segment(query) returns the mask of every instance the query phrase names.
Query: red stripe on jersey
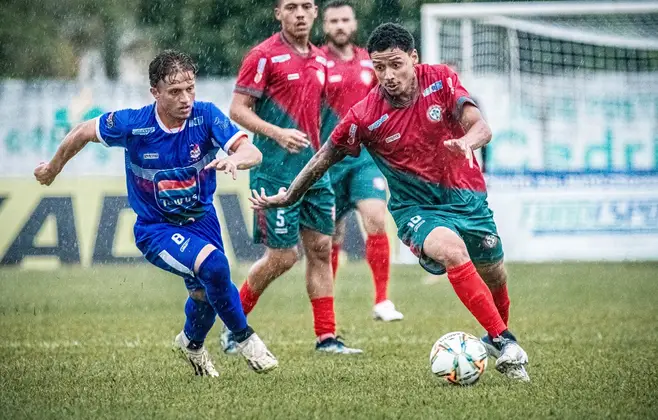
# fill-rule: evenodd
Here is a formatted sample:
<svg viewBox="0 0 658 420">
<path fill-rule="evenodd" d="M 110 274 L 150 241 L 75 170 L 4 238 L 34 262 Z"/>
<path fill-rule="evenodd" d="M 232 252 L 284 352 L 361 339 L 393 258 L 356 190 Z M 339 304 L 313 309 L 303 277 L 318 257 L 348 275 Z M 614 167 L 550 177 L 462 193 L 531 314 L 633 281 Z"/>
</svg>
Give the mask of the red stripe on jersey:
<svg viewBox="0 0 658 420">
<path fill-rule="evenodd" d="M 196 185 L 196 180 L 194 177 L 187 180 L 178 181 L 174 180 L 164 180 L 158 182 L 158 191 L 175 190 L 179 190 L 188 188 L 192 187 Z"/>
</svg>

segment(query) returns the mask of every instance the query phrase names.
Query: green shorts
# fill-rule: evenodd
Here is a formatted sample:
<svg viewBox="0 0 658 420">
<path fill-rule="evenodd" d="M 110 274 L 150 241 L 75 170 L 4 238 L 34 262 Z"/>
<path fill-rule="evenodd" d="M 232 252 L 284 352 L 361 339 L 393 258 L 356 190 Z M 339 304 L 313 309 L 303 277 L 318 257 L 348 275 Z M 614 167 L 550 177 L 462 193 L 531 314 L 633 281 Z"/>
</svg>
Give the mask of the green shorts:
<svg viewBox="0 0 658 420">
<path fill-rule="evenodd" d="M 298 244 L 300 229 L 310 229 L 331 236 L 334 232 L 335 219 L 334 194 L 331 188 L 328 185 L 310 189 L 301 200 L 289 207 L 268 209 L 254 212 L 254 221 L 253 234 L 255 243 L 262 243 L 269 248 L 280 249 L 292 248 Z M 289 186 L 262 179 L 252 180 L 250 187 L 259 191 L 263 187 L 267 195 L 276 194 L 280 188 Z"/>
<path fill-rule="evenodd" d="M 340 220 L 351 210 L 356 208 L 356 204 L 360 201 L 368 199 L 377 199 L 386 201 L 386 181 L 382 174 L 374 163 L 371 161 L 363 165 L 351 165 L 345 168 L 341 167 L 341 163 L 336 164 L 330 174 L 332 186 L 336 196 L 336 220 Z"/>
<path fill-rule="evenodd" d="M 481 207 L 468 214 L 463 214 L 442 210 L 417 207 L 410 207 L 395 211 L 393 215 L 398 229 L 398 236 L 405 245 L 409 246 L 411 250 L 419 259 L 420 265 L 427 271 L 433 274 L 442 274 L 447 271 L 443 265 L 427 256 L 423 251 L 424 241 L 431 231 L 438 227 L 445 227 L 457 233 L 464 241 L 470 257 L 475 264 L 494 263 L 503 259 L 504 255 L 502 245 L 493 217 L 493 213 L 485 203 Z"/>
</svg>

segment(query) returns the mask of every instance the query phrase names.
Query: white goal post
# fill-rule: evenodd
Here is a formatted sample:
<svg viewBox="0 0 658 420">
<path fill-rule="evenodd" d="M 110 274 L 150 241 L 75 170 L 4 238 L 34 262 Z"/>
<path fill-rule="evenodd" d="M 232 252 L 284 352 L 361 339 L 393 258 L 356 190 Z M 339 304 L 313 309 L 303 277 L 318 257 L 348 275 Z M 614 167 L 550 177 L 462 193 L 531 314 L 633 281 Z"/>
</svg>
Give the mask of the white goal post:
<svg viewBox="0 0 658 420">
<path fill-rule="evenodd" d="M 617 172 L 658 171 L 658 1 L 606 2 L 554 2 L 424 4 L 421 9 L 421 60 L 430 64 L 445 63 L 453 66 L 478 102 L 492 127 L 495 139 L 487 156 L 488 169 L 492 171 L 612 171 Z"/>
</svg>

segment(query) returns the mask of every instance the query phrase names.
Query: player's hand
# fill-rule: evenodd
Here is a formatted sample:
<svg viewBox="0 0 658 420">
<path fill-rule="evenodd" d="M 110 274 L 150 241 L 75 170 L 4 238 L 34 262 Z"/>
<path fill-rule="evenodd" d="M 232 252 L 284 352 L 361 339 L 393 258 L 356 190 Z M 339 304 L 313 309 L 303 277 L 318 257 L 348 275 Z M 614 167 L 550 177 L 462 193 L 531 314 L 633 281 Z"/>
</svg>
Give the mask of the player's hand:
<svg viewBox="0 0 658 420">
<path fill-rule="evenodd" d="M 287 190 L 285 187 L 281 187 L 276 195 L 266 196 L 264 189 L 265 188 L 261 188 L 260 194 L 257 190 L 252 190 L 252 196 L 248 198 L 252 204 L 252 208 L 256 210 L 262 210 L 270 208 L 279 207 L 285 207 L 288 205 L 285 200 L 286 200 Z"/>
<path fill-rule="evenodd" d="M 44 162 L 40 162 L 38 166 L 34 169 L 34 175 L 36 179 L 41 185 L 45 185 L 47 186 L 51 185 L 54 180 L 59 172 L 49 163 Z"/>
<path fill-rule="evenodd" d="M 207 165 L 206 164 L 205 169 L 214 169 L 217 171 L 222 171 L 226 174 L 231 174 L 233 180 L 237 180 L 237 173 L 238 169 L 236 164 L 228 158 L 224 158 L 220 159 L 215 159 Z"/>
<path fill-rule="evenodd" d="M 298 130 L 294 129 L 281 129 L 277 135 L 275 139 L 280 146 L 286 150 L 291 153 L 298 153 L 302 150 L 310 146 L 310 143 L 308 139 L 306 134 Z"/>
<path fill-rule="evenodd" d="M 444 140 L 444 144 L 451 152 L 465 156 L 468 161 L 469 168 L 473 168 L 473 152 L 472 148 L 468 145 L 464 139 L 453 139 L 445 141 Z"/>
</svg>

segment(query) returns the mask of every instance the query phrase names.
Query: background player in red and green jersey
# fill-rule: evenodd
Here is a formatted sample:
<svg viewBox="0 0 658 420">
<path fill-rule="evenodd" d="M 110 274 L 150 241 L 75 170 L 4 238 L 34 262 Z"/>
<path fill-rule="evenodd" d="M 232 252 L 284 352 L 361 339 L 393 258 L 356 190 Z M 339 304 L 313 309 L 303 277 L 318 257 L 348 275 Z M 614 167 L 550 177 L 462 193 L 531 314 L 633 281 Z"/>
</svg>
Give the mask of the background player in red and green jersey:
<svg viewBox="0 0 658 420">
<path fill-rule="evenodd" d="M 373 310 L 373 317 L 378 320 L 389 321 L 401 320 L 403 316 L 388 298 L 387 294 L 390 272 L 390 249 L 385 227 L 386 207 L 386 184 L 385 179 L 368 153 L 364 152 L 357 157 L 347 157 L 330 168 L 331 184 L 336 196 L 336 231 L 333 237 L 332 256 L 333 273 L 335 278 L 338 265 L 338 259 L 345 233 L 345 216 L 355 208 L 360 213 L 366 235 L 366 259 L 372 271 L 375 288 L 375 304 Z M 327 42 L 322 48 L 327 57 L 327 79 L 325 105 L 322 112 L 321 133 L 321 142 L 326 142 L 340 119 L 377 84 L 371 60 L 366 50 L 353 45 L 353 39 L 356 33 L 357 25 L 354 11 L 349 2 L 342 0 L 333 0 L 323 6 L 323 28 Z"/>
<path fill-rule="evenodd" d="M 251 198 L 255 208 L 266 208 L 289 205 L 299 199 L 309 187 L 327 171 L 329 167 L 348 155 L 358 156 L 364 144 L 387 179 L 391 194 L 389 209 L 395 220 L 401 240 L 409 245 L 427 271 L 437 274 L 447 269 L 448 279 L 459 298 L 487 332 L 483 340 L 491 355 L 496 358 L 496 368 L 511 378 L 525 381 L 529 380 L 525 367 L 528 361 L 527 355 L 507 328 L 509 308 L 502 248 L 492 213 L 488 207 L 485 182 L 472 152 L 490 141 L 491 131 L 455 73 L 446 66 L 417 64 L 418 57 L 411 34 L 400 25 L 385 23 L 372 32 L 367 47 L 380 85 L 350 110 L 334 131 L 328 141 L 292 183 L 289 190 L 281 189 L 277 195 L 267 197 L 262 190 Z"/>
<path fill-rule="evenodd" d="M 276 19 L 281 22 L 282 30 L 255 47 L 246 55 L 239 73 L 229 113 L 236 122 L 255 133 L 254 143 L 263 154 L 262 164 L 250 171 L 250 188 L 274 193 L 289 184 L 320 147 L 319 125 L 321 104 L 326 82 L 326 59 L 324 53 L 309 42 L 310 32 L 318 11 L 313 0 L 278 0 L 275 9 Z M 334 195 L 327 175 L 315 182 L 301 201 L 284 208 L 256 211 L 254 221 L 254 240 L 267 246 L 263 257 L 252 266 L 240 292 L 244 313 L 249 314 L 268 285 L 292 267 L 299 258 L 298 243 L 301 239 L 307 264 L 307 290 L 313 309 L 315 333 L 317 337 L 316 351 L 341 354 L 362 353 L 357 349 L 348 348 L 336 336 L 332 273 L 330 265 L 331 237 L 334 231 Z M 221 339 L 225 351 L 230 354 L 235 346 L 230 333 L 224 332 Z"/>
</svg>

